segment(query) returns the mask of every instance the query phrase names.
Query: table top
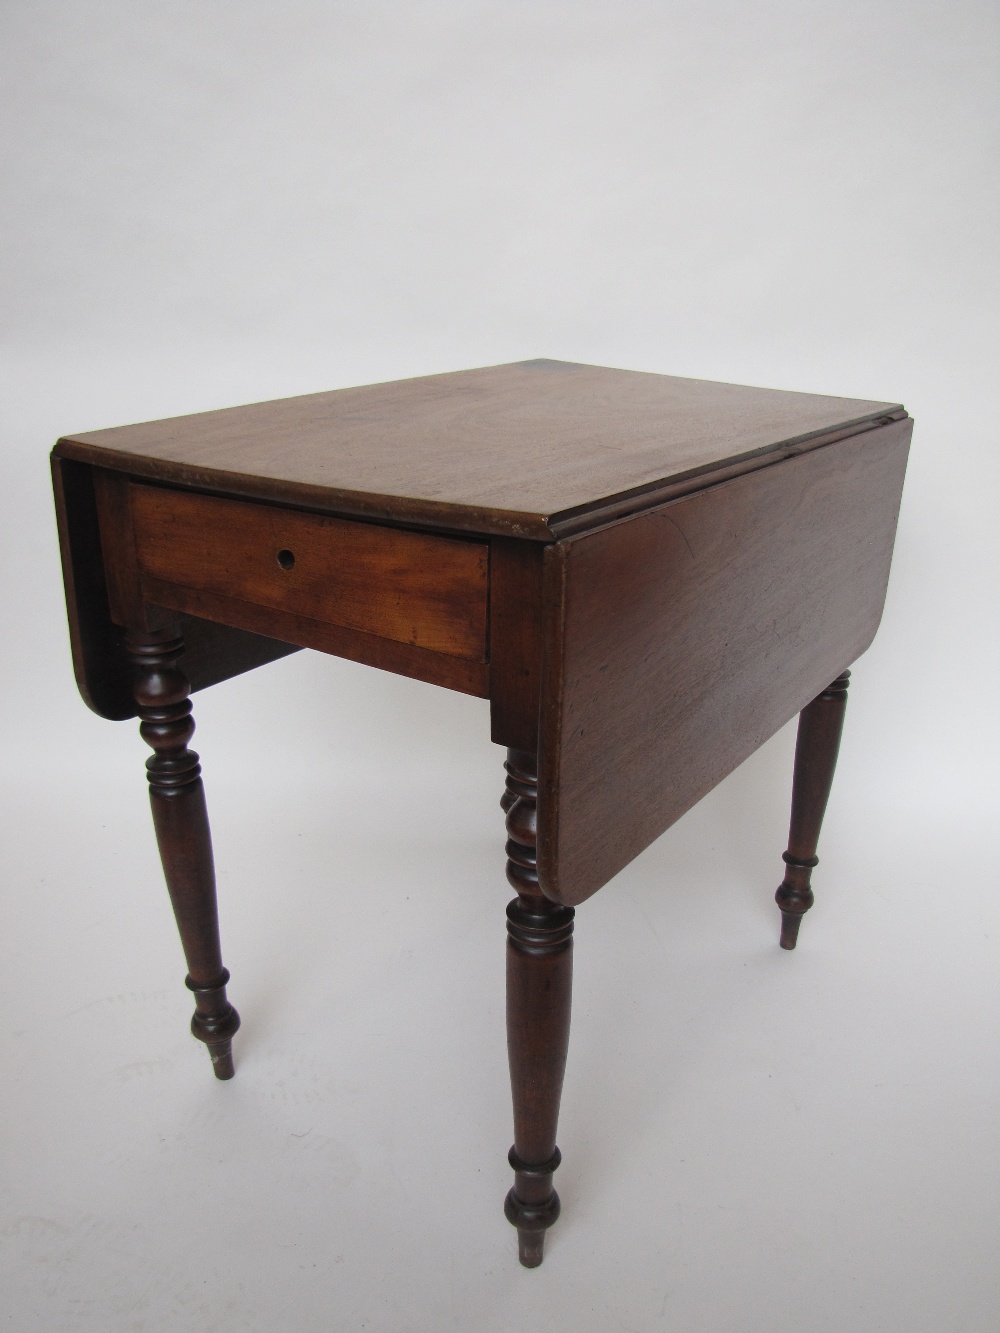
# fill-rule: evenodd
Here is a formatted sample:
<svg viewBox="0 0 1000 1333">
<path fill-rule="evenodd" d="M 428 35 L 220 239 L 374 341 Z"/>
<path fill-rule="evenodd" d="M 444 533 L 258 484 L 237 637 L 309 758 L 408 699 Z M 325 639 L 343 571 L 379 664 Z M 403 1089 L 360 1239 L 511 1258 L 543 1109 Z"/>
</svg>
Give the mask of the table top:
<svg viewBox="0 0 1000 1333">
<path fill-rule="evenodd" d="M 194 690 L 224 680 L 296 647 L 311 647 L 490 699 L 492 739 L 538 757 L 537 873 L 544 893 L 567 906 L 583 902 L 840 674 L 872 642 L 884 601 L 912 422 L 899 406 L 551 362 L 528 362 L 315 395 L 67 437 L 55 447 L 54 474 L 76 670 L 83 695 L 102 716 L 124 719 L 136 711 L 122 629 L 183 635 L 185 672 Z"/>
<path fill-rule="evenodd" d="M 551 541 L 679 494 L 906 415 L 896 404 L 758 388 L 546 360 L 536 360 L 315 394 L 68 436 L 58 443 L 56 454 L 165 482 L 390 521 Z"/>
</svg>

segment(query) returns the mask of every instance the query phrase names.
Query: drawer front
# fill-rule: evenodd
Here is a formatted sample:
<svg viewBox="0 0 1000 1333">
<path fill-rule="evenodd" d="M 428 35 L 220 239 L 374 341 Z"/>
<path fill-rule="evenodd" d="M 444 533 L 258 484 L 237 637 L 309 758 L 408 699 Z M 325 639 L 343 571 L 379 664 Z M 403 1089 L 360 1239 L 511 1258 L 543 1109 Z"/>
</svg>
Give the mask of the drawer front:
<svg viewBox="0 0 1000 1333">
<path fill-rule="evenodd" d="M 487 654 L 488 544 L 413 532 L 240 501 L 134 484 L 130 486 L 130 507 L 140 578 L 217 595 L 470 661 L 485 662 Z"/>
</svg>

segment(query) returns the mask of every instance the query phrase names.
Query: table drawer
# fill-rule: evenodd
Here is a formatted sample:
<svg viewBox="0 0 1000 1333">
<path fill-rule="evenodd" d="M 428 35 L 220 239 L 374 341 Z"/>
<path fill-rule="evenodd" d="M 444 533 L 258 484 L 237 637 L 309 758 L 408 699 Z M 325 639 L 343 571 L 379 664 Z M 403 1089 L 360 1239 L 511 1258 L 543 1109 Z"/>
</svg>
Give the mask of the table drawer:
<svg viewBox="0 0 1000 1333">
<path fill-rule="evenodd" d="M 487 654 L 488 544 L 397 529 L 269 506 L 132 483 L 129 489 L 132 524 L 140 579 L 214 594 L 469 661 L 484 662 Z"/>
</svg>

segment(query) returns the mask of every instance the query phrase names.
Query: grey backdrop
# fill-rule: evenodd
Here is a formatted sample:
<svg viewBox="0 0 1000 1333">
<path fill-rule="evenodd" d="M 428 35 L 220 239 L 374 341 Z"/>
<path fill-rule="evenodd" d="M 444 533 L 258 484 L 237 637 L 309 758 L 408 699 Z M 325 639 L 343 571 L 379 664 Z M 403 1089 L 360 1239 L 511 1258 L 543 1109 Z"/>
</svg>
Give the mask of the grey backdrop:
<svg viewBox="0 0 1000 1333">
<path fill-rule="evenodd" d="M 649 1330 L 982 1333 L 997 1327 L 996 690 L 997 635 L 997 7 L 991 3 L 553 3 L 108 3 L 2 0 L 0 14 L 3 181 L 3 890 L 1 1287 L 11 1330 Z M 198 697 L 197 714 L 220 872 L 225 953 L 243 1020 L 236 1081 L 220 1086 L 189 1036 L 182 962 L 154 855 L 136 730 L 88 715 L 72 687 L 45 453 L 58 434 L 313 390 L 537 356 L 904 402 L 917 422 L 889 600 L 879 639 L 856 667 L 844 749 L 816 877 L 817 899 L 795 956 L 778 951 L 776 908 L 794 734 L 788 728 L 578 914 L 576 1006 L 561 1130 L 563 1215 L 539 1272 L 522 1271 L 501 1209 L 510 1132 L 502 1014 L 503 882 L 500 752 L 489 744 L 485 703 L 307 653 Z"/>
</svg>

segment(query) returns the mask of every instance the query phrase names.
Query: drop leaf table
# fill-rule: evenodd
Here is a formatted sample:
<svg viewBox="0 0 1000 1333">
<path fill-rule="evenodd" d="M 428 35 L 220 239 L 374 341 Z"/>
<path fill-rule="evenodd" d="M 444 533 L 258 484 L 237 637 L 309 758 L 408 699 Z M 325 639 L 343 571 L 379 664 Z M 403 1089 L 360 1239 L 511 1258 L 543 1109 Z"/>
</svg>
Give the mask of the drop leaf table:
<svg viewBox="0 0 1000 1333">
<path fill-rule="evenodd" d="M 545 1230 L 558 1218 L 556 1125 L 569 1035 L 573 912 L 798 712 L 790 839 L 780 888 L 781 946 L 791 950 L 813 895 L 809 882 L 839 746 L 850 664 L 870 645 L 882 613 L 912 421 L 900 406 L 539 360 L 320 394 L 63 437 L 52 454 L 75 677 L 86 703 L 107 719 L 141 718 L 155 831 L 194 994 L 193 1034 L 207 1045 L 217 1078 L 233 1076 L 232 1039 L 239 1025 L 221 955 L 212 852 L 189 694 L 301 648 L 316 649 L 489 700 L 492 740 L 506 748 L 507 877 L 517 894 L 507 909 L 507 1027 L 514 1114 L 513 1183 L 505 1204 L 526 1267 L 541 1263 Z"/>
</svg>

